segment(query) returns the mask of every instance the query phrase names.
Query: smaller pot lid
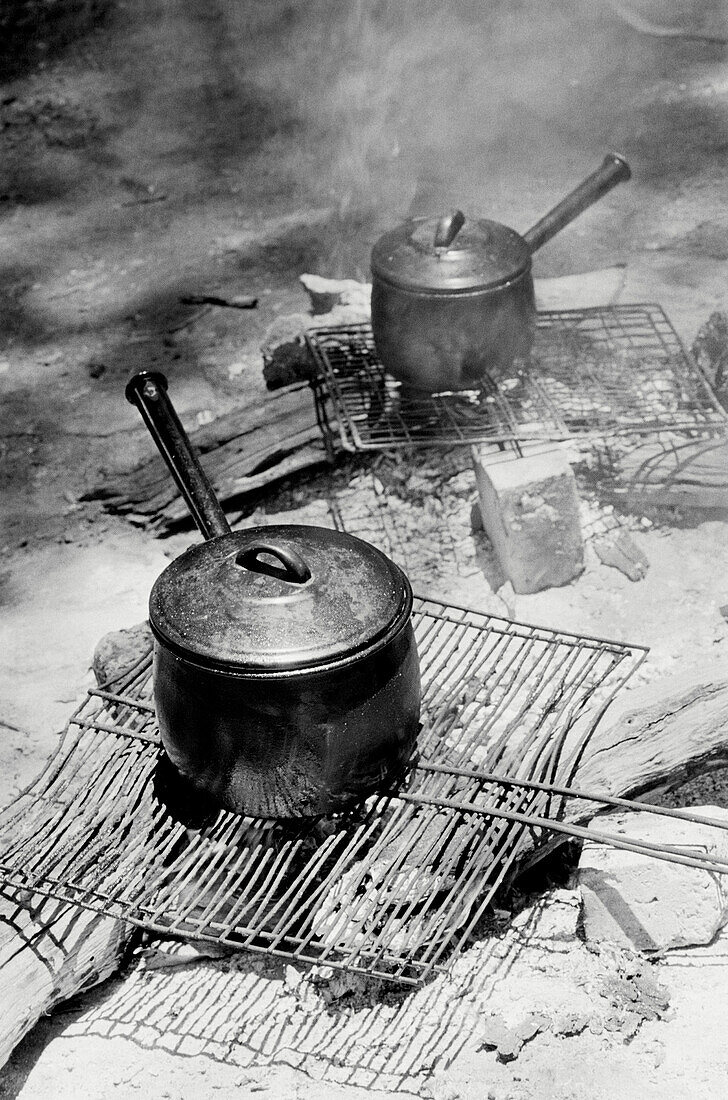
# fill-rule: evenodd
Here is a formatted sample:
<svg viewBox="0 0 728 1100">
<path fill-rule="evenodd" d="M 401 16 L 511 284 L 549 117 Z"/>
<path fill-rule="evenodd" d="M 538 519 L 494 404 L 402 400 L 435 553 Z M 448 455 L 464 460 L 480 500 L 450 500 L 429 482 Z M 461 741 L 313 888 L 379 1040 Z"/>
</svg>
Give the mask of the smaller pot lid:
<svg viewBox="0 0 728 1100">
<path fill-rule="evenodd" d="M 348 658 L 394 634 L 411 612 L 412 592 L 405 574 L 378 549 L 353 536 L 326 528 L 298 525 L 274 525 L 223 535 L 189 549 L 171 563 L 154 584 L 150 598 L 150 623 L 158 639 L 182 657 L 209 666 L 241 672 L 274 672 L 304 668 Z"/>
<path fill-rule="evenodd" d="M 446 217 L 416 218 L 383 235 L 375 245 L 371 257 L 372 274 L 405 289 L 420 290 L 463 291 L 491 288 L 510 281 L 530 268 L 531 253 L 524 239 L 509 227 L 490 220 L 467 220 L 459 211 Z M 444 244 L 452 230 L 459 224 L 463 227 L 457 229 L 449 245 Z"/>
</svg>

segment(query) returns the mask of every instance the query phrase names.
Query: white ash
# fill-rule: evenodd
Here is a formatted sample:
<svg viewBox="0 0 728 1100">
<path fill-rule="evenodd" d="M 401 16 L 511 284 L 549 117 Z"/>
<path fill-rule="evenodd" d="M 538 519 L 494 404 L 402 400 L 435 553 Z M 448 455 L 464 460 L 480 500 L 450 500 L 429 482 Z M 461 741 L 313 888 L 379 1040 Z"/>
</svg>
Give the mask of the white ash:
<svg viewBox="0 0 728 1100">
<path fill-rule="evenodd" d="M 652 967 L 637 955 L 612 947 L 593 951 L 573 935 L 573 914 L 579 898 L 574 891 L 558 890 L 525 907 L 516 918 L 518 926 L 477 940 L 445 972 L 421 989 L 411 991 L 326 967 L 310 967 L 242 953 L 158 972 L 134 967 L 124 980 L 108 983 L 67 1027 L 66 1035 L 126 1035 L 152 1049 L 192 1049 L 241 1067 L 294 1065 L 316 1079 L 430 1097 L 461 1052 L 489 1048 L 491 1065 L 504 1060 L 492 1042 L 495 1026 L 518 1037 L 511 1059 L 526 1045 L 572 1040 L 582 1028 L 600 1035 L 607 1046 L 628 1043 L 646 1020 L 660 1020 L 668 1010 L 669 994 L 652 975 Z"/>
</svg>

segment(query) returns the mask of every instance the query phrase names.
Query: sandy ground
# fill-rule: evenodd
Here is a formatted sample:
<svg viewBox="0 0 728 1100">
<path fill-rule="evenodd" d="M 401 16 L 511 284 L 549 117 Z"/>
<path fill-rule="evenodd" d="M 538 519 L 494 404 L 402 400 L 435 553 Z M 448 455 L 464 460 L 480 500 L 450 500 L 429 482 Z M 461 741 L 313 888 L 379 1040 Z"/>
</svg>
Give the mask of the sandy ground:
<svg viewBox="0 0 728 1100">
<path fill-rule="evenodd" d="M 425 203 L 462 205 L 524 229 L 613 146 L 626 152 L 635 177 L 536 257 L 536 274 L 556 276 L 625 263 L 622 301 L 659 301 L 688 344 L 713 309 L 726 307 L 725 144 L 728 80 L 721 43 L 643 35 L 605 8 L 559 3 L 520 22 L 495 4 L 488 35 L 469 35 L 466 15 L 447 20 L 429 3 L 415 28 L 368 19 L 365 4 L 338 20 L 322 0 L 304 22 L 300 5 L 250 5 L 128 1 L 115 5 L 106 23 L 3 85 L 0 106 L 0 227 L 4 244 L 0 282 L 0 388 L 3 397 L 0 568 L 0 800 L 6 802 L 39 770 L 88 678 L 92 648 L 101 634 L 142 620 L 150 583 L 192 535 L 161 541 L 79 498 L 106 473 L 127 470 L 152 447 L 121 392 L 130 370 L 153 365 L 168 372 L 185 423 L 205 422 L 263 387 L 258 343 L 275 316 L 309 308 L 298 274 L 365 277 L 367 252 L 378 233 Z M 646 1025 L 628 1046 L 600 1035 L 538 1036 L 510 1066 L 477 1049 L 477 1014 L 462 1022 L 469 1040 L 455 1057 L 423 1058 L 405 1083 L 357 1079 L 356 1056 L 343 1069 L 325 1055 L 299 1069 L 276 1044 L 237 1056 L 247 1020 L 224 1055 L 177 1051 L 164 1041 L 165 1021 L 145 1040 L 83 1024 L 85 1011 L 114 1019 L 120 997 L 134 995 L 134 974 L 38 1026 L 0 1077 L 0 1095 L 37 1098 L 55 1095 L 186 1097 L 225 1094 L 356 1098 L 414 1091 L 443 1100 L 474 1097 L 684 1096 L 717 1097 L 725 1095 L 725 945 L 685 954 L 663 966 L 675 1015 Z M 633 583 L 589 554 L 584 576 L 564 589 L 511 600 L 507 610 L 521 619 L 648 644 L 653 650 L 640 675 L 649 678 L 725 657 L 728 626 L 719 609 L 728 603 L 728 528 L 723 520 L 692 514 L 635 533 L 652 566 L 643 582 Z M 260 296 L 257 311 L 216 310 L 196 322 L 182 295 L 217 291 Z M 496 598 L 486 575 L 453 575 L 440 594 L 492 610 Z M 693 20 L 714 33 L 720 21 L 717 6 L 694 4 Z"/>
<path fill-rule="evenodd" d="M 157 968 L 161 954 L 150 951 L 131 971 L 41 1023 L 8 1063 L 2 1080 L 5 1095 L 33 1098 L 87 1095 L 135 1099 L 142 1095 L 183 1100 L 193 1096 L 235 1095 L 360 1100 L 396 1095 L 451 1100 L 532 1100 L 579 1100 L 583 1097 L 676 1098 L 690 1094 L 710 1100 L 724 1096 L 727 1065 L 724 1037 L 727 1017 L 725 991 L 728 942 L 724 933 L 710 947 L 678 950 L 656 966 L 613 948 L 594 953 L 573 937 L 579 894 L 559 887 L 522 910 L 503 934 L 478 941 L 443 975 L 419 992 L 382 1000 L 367 995 L 365 983 L 330 976 L 317 984 L 315 976 L 298 968 L 246 956 Z M 491 1049 L 498 1025 L 516 1029 L 537 1017 L 539 1028 L 512 1060 Z M 639 989 L 655 990 L 657 1002 Z M 658 1001 L 657 1019 L 647 1019 Z"/>
</svg>

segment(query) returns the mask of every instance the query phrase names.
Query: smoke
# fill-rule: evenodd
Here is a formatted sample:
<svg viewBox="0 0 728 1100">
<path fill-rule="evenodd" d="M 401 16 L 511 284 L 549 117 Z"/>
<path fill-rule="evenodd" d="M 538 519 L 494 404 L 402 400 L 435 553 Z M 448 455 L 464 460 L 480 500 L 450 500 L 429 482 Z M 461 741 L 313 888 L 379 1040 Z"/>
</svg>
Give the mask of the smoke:
<svg viewBox="0 0 728 1100">
<path fill-rule="evenodd" d="M 328 274 L 361 274 L 373 239 L 409 214 L 438 213 L 455 206 L 525 229 L 596 165 L 610 146 L 631 155 L 630 139 L 649 140 L 650 120 L 636 118 L 635 99 L 665 44 L 629 29 L 610 4 L 578 0 L 290 0 L 199 0 L 198 5 L 162 0 L 166 15 L 163 41 L 157 46 L 166 63 L 148 71 L 147 109 L 199 113 L 201 145 L 213 170 L 230 175 L 244 162 L 249 177 L 263 180 L 273 201 L 289 198 L 292 206 L 330 208 L 330 263 L 318 268 Z M 209 71 L 210 99 L 184 100 L 184 72 L 195 67 Z M 261 191 L 249 197 L 252 205 L 266 201 Z"/>
<path fill-rule="evenodd" d="M 610 22 L 584 12 L 584 5 L 563 0 L 510 0 L 445 2 L 441 0 L 359 0 L 344 5 L 331 0 L 297 1 L 285 6 L 286 19 L 252 32 L 267 45 L 253 61 L 253 80 L 271 94 L 284 95 L 297 115 L 303 148 L 293 153 L 293 167 L 314 192 L 331 199 L 340 211 L 381 208 L 387 218 L 445 202 L 488 207 L 489 192 L 522 168 L 547 168 L 584 145 L 584 130 L 600 99 L 593 91 L 595 83 L 607 85 L 624 61 L 616 52 L 601 51 L 599 42 Z M 599 117 L 594 143 L 600 151 L 605 120 Z M 586 75 L 589 83 L 588 103 L 579 93 Z M 258 5 L 258 18 L 265 21 L 264 6 Z"/>
</svg>

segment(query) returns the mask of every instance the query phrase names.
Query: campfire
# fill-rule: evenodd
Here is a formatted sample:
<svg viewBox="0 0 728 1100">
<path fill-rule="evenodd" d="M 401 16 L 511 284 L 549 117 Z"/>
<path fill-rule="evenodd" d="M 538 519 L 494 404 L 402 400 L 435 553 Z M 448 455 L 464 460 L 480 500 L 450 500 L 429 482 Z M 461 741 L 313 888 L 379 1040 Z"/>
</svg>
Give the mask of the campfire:
<svg viewBox="0 0 728 1100">
<path fill-rule="evenodd" d="M 728 869 L 723 857 L 581 825 L 599 809 L 620 808 L 725 830 L 717 818 L 628 801 L 646 786 L 641 767 L 627 777 L 611 772 L 595 790 L 580 782 L 599 747 L 600 718 L 645 657 L 645 647 L 539 628 L 416 594 L 412 615 L 422 685 L 420 727 L 405 768 L 379 774 L 375 790 L 361 790 L 352 805 L 306 808 L 289 795 L 221 800 L 220 790 L 181 776 L 163 749 L 179 762 L 175 721 L 167 717 L 161 745 L 157 724 L 159 702 L 148 654 L 97 690 L 72 718 L 55 765 L 4 819 L 3 877 L 13 889 L 45 893 L 153 931 L 417 986 L 452 962 L 484 915 L 521 870 L 569 836 L 715 873 Z M 516 591 L 533 591 L 571 578 L 554 579 L 548 557 L 580 572 L 584 537 L 579 485 L 553 440 L 580 440 L 582 460 L 608 431 L 626 437 L 713 430 L 726 420 L 722 407 L 658 307 L 630 306 L 542 314 L 532 354 L 496 385 L 487 379 L 478 390 L 418 396 L 388 376 L 380 364 L 368 325 L 313 327 L 305 335 L 312 406 L 333 470 L 319 474 L 327 526 L 346 534 L 367 487 L 379 484 L 377 513 L 387 551 L 403 561 L 424 531 L 416 509 L 432 512 L 432 484 L 450 485 L 450 504 L 439 491 L 433 532 L 439 560 L 454 517 L 467 515 L 458 543 L 486 538 L 496 565 Z M 159 375 L 141 375 L 130 384 L 130 399 L 139 404 L 211 547 L 239 546 L 172 409 L 164 415 L 166 381 Z M 309 580 L 287 551 L 276 549 L 276 533 L 259 506 L 253 516 L 263 520 L 253 563 L 277 585 Z M 197 676 L 192 609 L 184 597 L 184 644 L 155 611 L 156 681 L 165 649 L 191 662 L 188 677 Z M 509 501 L 530 492 L 549 500 L 548 529 L 509 514 Z M 212 693 L 200 721 L 209 732 L 219 720 Z M 410 524 L 404 539 L 396 541 L 397 499 Z M 476 554 L 454 559 L 462 578 L 472 575 Z M 286 714 L 281 712 L 267 736 L 286 735 Z M 249 540 L 250 516 L 242 512 L 234 527 Z M 288 488 L 268 492 L 273 515 Z M 359 465 L 336 465 L 342 452 L 359 457 Z M 676 760 L 664 760 L 661 778 L 674 774 Z M 565 554 L 566 538 L 574 540 L 572 558 Z"/>
<path fill-rule="evenodd" d="M 459 4 L 144 4 L 137 0 L 10 0 L 3 6 L 0 195 L 3 230 L 1 386 L 3 679 L 0 695 L 1 1086 L 22 1099 L 253 1094 L 313 1098 L 374 1092 L 447 1100 L 723 1094 L 727 904 L 728 348 L 724 145 L 728 24 L 718 5 Z"/>
</svg>

